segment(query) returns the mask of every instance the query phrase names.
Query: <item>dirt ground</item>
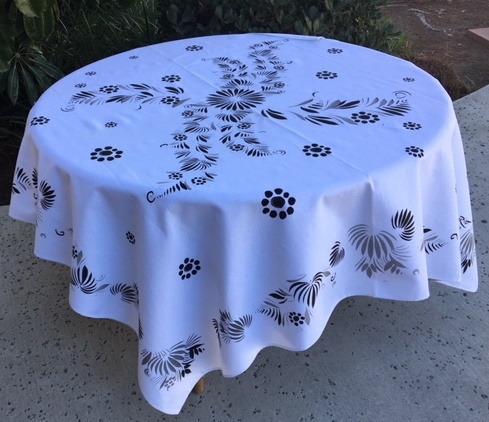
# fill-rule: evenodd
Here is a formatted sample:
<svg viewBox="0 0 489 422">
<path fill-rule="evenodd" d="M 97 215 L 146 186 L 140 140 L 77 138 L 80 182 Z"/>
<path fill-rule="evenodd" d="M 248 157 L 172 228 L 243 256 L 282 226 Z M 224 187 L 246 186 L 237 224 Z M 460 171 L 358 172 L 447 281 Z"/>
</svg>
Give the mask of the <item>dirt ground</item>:
<svg viewBox="0 0 489 422">
<path fill-rule="evenodd" d="M 408 37 L 414 56 L 412 60 L 421 67 L 433 74 L 444 84 L 443 79 L 447 78 L 447 84 L 456 83 L 464 85 L 466 89 L 460 87 L 460 96 L 456 92 L 452 95 L 453 99 L 483 87 L 489 84 L 489 45 L 475 40 L 468 36 L 468 29 L 489 27 L 489 0 L 389 0 L 382 10 L 385 15 Z M 456 78 L 458 81 L 449 81 Z"/>
<path fill-rule="evenodd" d="M 468 29 L 489 27 L 489 0 L 390 0 L 381 10 L 409 40 L 410 46 L 408 58 L 440 80 L 454 100 L 489 84 L 489 45 L 474 40 L 467 35 Z M 15 164 L 16 150 L 9 148 L 4 148 L 0 147 L 0 205 L 8 205 L 10 200 L 11 183 Z"/>
</svg>

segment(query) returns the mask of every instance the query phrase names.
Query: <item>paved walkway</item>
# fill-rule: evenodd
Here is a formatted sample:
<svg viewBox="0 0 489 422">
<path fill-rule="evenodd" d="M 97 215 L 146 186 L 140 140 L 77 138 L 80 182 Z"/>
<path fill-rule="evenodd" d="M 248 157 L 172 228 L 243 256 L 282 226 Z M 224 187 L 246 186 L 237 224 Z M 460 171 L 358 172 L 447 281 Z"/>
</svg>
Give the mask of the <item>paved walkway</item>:
<svg viewBox="0 0 489 422">
<path fill-rule="evenodd" d="M 248 371 L 237 378 L 225 379 L 217 372 L 208 375 L 205 395 L 191 395 L 179 416 L 166 416 L 153 409 L 141 396 L 136 379 L 137 339 L 135 333 L 115 322 L 84 318 L 74 313 L 67 304 L 69 271 L 66 267 L 37 259 L 33 255 L 33 226 L 9 219 L 6 207 L 0 207 L 0 410 L 0 421 L 92 422 L 159 421 L 281 421 L 427 422 L 489 422 L 489 313 L 488 256 L 489 238 L 488 156 L 489 152 L 489 86 L 455 102 L 465 143 L 479 259 L 480 288 L 476 295 L 433 284 L 431 298 L 421 302 L 397 302 L 365 298 L 352 298 L 344 301 L 337 307 L 321 339 L 309 350 L 299 353 L 270 348 L 262 352 Z"/>
</svg>

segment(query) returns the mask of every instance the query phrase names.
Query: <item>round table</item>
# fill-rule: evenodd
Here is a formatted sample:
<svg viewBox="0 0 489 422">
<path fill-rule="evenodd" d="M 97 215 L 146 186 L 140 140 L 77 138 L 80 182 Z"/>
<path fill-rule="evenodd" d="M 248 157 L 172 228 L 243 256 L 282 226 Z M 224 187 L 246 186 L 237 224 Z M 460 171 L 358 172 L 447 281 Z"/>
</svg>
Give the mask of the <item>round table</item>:
<svg viewBox="0 0 489 422">
<path fill-rule="evenodd" d="M 376 51 L 329 39 L 277 34 L 248 34 L 205 37 L 170 42 L 125 52 L 82 68 L 54 84 L 32 108 L 18 159 L 13 186 L 10 216 L 36 225 L 35 255 L 71 266 L 70 303 L 75 312 L 91 317 L 115 319 L 132 327 L 139 337 L 139 386 L 150 404 L 165 413 L 178 414 L 195 383 L 207 372 L 219 369 L 226 378 L 245 372 L 263 347 L 276 346 L 290 350 L 305 350 L 319 339 L 335 306 L 346 297 L 360 295 L 399 300 L 420 300 L 429 297 L 429 279 L 469 291 L 477 290 L 476 259 L 463 147 L 451 100 L 436 79 L 410 63 Z"/>
</svg>

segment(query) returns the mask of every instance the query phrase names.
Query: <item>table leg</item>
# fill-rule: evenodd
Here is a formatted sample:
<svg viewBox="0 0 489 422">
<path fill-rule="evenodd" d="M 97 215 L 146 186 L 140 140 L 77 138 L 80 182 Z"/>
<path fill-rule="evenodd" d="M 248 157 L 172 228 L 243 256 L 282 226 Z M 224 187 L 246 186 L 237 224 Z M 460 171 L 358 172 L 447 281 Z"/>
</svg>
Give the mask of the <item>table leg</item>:
<svg viewBox="0 0 489 422">
<path fill-rule="evenodd" d="M 196 384 L 193 389 L 192 392 L 195 394 L 202 394 L 204 391 L 204 385 L 205 387 L 204 381 L 204 377 L 202 377 Z"/>
</svg>

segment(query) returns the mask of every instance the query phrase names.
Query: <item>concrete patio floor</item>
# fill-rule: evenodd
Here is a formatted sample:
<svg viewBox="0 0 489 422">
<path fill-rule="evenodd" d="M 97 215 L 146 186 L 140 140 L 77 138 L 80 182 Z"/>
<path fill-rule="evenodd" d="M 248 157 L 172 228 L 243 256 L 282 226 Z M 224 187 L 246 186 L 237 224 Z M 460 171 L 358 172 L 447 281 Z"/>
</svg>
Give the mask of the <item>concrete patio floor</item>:
<svg viewBox="0 0 489 422">
<path fill-rule="evenodd" d="M 143 398 L 136 383 L 137 337 L 130 329 L 116 322 L 81 317 L 70 309 L 68 303 L 69 269 L 61 265 L 40 260 L 33 256 L 33 226 L 8 218 L 8 207 L 0 207 L 0 421 L 96 422 L 151 421 L 287 421 L 448 422 L 489 422 L 489 232 L 488 228 L 489 210 L 489 86 L 454 102 L 465 144 L 479 264 L 479 291 L 473 294 L 436 284 L 432 285 L 430 299 L 420 302 L 398 302 L 359 297 L 344 300 L 334 312 L 321 339 L 309 350 L 299 353 L 270 348 L 263 351 L 248 371 L 236 378 L 225 379 L 217 371 L 207 375 L 205 395 L 190 395 L 180 415 L 167 416 L 152 408 Z"/>
</svg>

